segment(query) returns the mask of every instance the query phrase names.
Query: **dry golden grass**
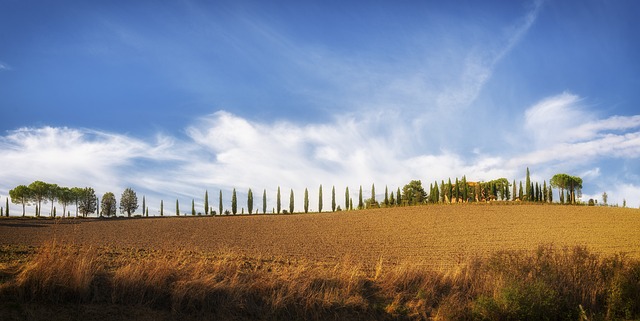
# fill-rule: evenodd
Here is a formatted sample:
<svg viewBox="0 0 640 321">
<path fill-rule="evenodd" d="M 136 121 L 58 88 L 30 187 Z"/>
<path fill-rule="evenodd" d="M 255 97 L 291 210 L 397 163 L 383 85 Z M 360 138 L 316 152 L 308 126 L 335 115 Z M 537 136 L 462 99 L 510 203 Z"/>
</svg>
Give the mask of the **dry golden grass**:
<svg viewBox="0 0 640 321">
<path fill-rule="evenodd" d="M 142 254 L 158 251 L 192 251 L 202 253 L 230 252 L 253 257 L 284 257 L 291 260 L 311 260 L 320 264 L 341 262 L 345 257 L 371 267 L 381 258 L 387 263 L 409 262 L 413 264 L 447 268 L 472 256 L 483 255 L 503 250 L 533 250 L 540 244 L 554 244 L 558 246 L 586 246 L 595 253 L 610 254 L 625 252 L 631 257 L 640 258 L 640 210 L 619 208 L 536 205 L 467 205 L 457 204 L 314 214 L 238 216 L 232 217 L 176 217 L 132 219 L 34 220 L 0 219 L 0 245 L 38 246 L 55 238 L 61 244 L 85 244 L 117 251 L 134 249 Z"/>
<path fill-rule="evenodd" d="M 459 204 L 317 214 L 125 219 L 0 219 L 0 320 L 22 319 L 47 320 L 53 312 L 62 319 L 136 319 L 165 320 L 206 318 L 244 320 L 408 319 L 412 320 L 579 319 L 640 318 L 640 211 L 631 209 L 537 205 L 465 205 Z"/>
<path fill-rule="evenodd" d="M 279 320 L 391 320 L 556 320 L 640 318 L 640 261 L 618 256 L 600 256 L 589 252 L 584 247 L 564 248 L 541 246 L 535 251 L 525 252 L 504 251 L 495 253 L 485 258 L 473 258 L 446 271 L 436 271 L 408 263 L 386 266 L 380 260 L 372 271 L 349 259 L 332 265 L 318 265 L 308 261 L 265 260 L 228 254 L 214 257 L 195 256 L 186 252 L 170 256 L 154 255 L 137 258 L 139 253 L 122 253 L 104 257 L 90 247 L 62 246 L 52 243 L 39 249 L 26 261 L 9 270 L 0 269 L 5 277 L 0 284 L 0 320 L 18 319 L 49 320 L 53 312 L 61 319 L 99 319 L 108 320 L 135 318 L 164 319 Z M 145 310 L 146 315 L 136 315 Z"/>
</svg>

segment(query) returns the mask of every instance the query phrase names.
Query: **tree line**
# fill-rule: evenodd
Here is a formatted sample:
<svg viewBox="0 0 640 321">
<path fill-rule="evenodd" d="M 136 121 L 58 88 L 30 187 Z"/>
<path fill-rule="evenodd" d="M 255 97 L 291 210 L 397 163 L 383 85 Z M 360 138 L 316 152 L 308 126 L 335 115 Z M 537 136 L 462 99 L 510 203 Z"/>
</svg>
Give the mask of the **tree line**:
<svg viewBox="0 0 640 321">
<path fill-rule="evenodd" d="M 427 193 L 420 180 L 413 180 L 400 189 L 390 190 L 385 185 L 384 198 L 378 202 L 374 183 L 371 187 L 371 197 L 364 199 L 362 186 L 359 187 L 356 209 L 419 205 L 424 204 L 465 203 L 495 201 L 519 201 L 545 203 L 554 203 L 553 188 L 558 189 L 558 202 L 562 204 L 575 204 L 581 196 L 582 178 L 562 173 L 554 175 L 549 182 L 545 181 L 541 184 L 530 180 L 530 172 L 527 168 L 524 186 L 522 180 L 517 185 L 515 180 L 511 183 L 505 178 L 500 178 L 486 182 L 469 182 L 465 177 L 431 182 Z M 66 208 L 75 204 L 75 217 L 84 216 L 95 213 L 108 217 L 117 215 L 117 210 L 130 217 L 139 207 L 136 192 L 130 188 L 126 188 L 120 196 L 119 207 L 114 193 L 106 192 L 100 201 L 92 187 L 64 187 L 40 181 L 35 181 L 28 185 L 20 185 L 9 191 L 12 203 L 22 205 L 22 216 L 25 216 L 26 206 L 35 205 L 35 216 L 40 218 L 43 208 L 43 203 L 51 202 L 48 216 L 57 217 L 55 202 L 62 206 L 62 217 L 72 215 Z M 235 215 L 239 214 L 237 193 L 234 187 L 231 196 L 231 209 L 224 209 L 222 189 L 219 193 L 217 211 L 210 207 L 208 189 L 204 195 L 204 215 Z M 331 188 L 331 212 L 346 210 L 354 210 L 354 203 L 347 185 L 345 189 L 344 202 L 340 205 L 336 197 L 335 185 Z M 248 214 L 267 214 L 267 190 L 263 189 L 261 209 L 256 206 L 252 189 L 248 188 L 246 207 Z M 269 212 L 274 213 L 295 213 L 295 199 L 294 190 L 290 189 L 288 210 L 282 207 L 281 191 L 278 185 L 276 196 L 276 206 Z M 303 213 L 309 213 L 309 189 L 304 188 Z M 323 212 L 323 188 L 321 184 L 318 189 L 318 212 Z M 142 214 L 148 216 L 148 209 L 144 195 L 142 201 Z M 181 216 L 179 200 L 176 199 L 175 216 Z M 164 201 L 160 200 L 159 214 L 164 217 Z M 196 215 L 195 199 L 191 201 L 191 215 Z M 8 216 L 9 204 L 7 199 L 4 213 Z M 245 214 L 245 207 L 241 206 L 240 214 Z"/>
<path fill-rule="evenodd" d="M 51 205 L 48 216 L 52 217 L 63 216 L 71 217 L 71 212 L 66 210 L 68 206 L 75 205 L 75 217 L 84 217 L 94 213 L 98 213 L 102 216 L 112 216 L 116 215 L 116 201 L 115 196 L 112 192 L 108 192 L 103 195 L 101 204 L 92 187 L 63 187 L 56 184 L 39 181 L 35 181 L 28 185 L 20 185 L 9 191 L 9 196 L 14 204 L 22 205 L 22 216 L 26 216 L 26 206 L 33 204 L 35 207 L 35 217 L 41 217 L 44 203 L 50 202 Z M 120 209 L 121 213 L 126 213 L 129 217 L 138 207 L 138 202 L 136 193 L 130 188 L 126 188 L 123 192 L 120 199 Z M 62 211 L 61 215 L 57 215 L 57 207 L 53 206 L 55 201 L 62 206 Z M 8 216 L 8 200 L 7 198 L 6 209 L 6 216 Z"/>
</svg>

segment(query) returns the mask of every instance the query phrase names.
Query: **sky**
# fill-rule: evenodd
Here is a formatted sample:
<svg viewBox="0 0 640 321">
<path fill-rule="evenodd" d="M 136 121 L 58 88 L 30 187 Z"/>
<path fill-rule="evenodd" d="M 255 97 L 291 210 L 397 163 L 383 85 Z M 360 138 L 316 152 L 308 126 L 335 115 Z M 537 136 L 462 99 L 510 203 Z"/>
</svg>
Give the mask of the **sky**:
<svg viewBox="0 0 640 321">
<path fill-rule="evenodd" d="M 276 187 L 281 186 L 285 208 L 290 189 L 296 194 L 296 207 L 301 210 L 303 190 L 309 188 L 311 209 L 317 210 L 319 184 L 324 186 L 324 210 L 330 208 L 330 190 L 335 185 L 338 203 L 343 205 L 346 186 L 355 200 L 360 184 L 366 197 L 375 183 L 377 198 L 383 197 L 385 185 L 392 191 L 418 178 L 424 185 L 466 175 L 468 181 L 524 180 L 527 166 L 533 180 L 541 183 L 559 172 L 583 178 L 583 201 L 593 198 L 601 202 L 604 191 L 612 204 L 640 207 L 640 21 L 640 2 L 631 0 L 537 1 L 91 1 L 36 1 L 4 0 L 0 2 L 0 200 L 15 186 L 40 180 L 64 186 L 93 186 L 98 196 L 111 191 L 118 197 L 126 187 L 132 187 L 150 208 L 150 215 L 156 215 L 162 199 L 168 212 L 174 199 L 180 199 L 181 211 L 189 211 L 192 198 L 200 209 L 206 189 L 210 193 L 209 203 L 217 209 L 219 191 L 223 192 L 224 208 L 230 208 L 230 190 L 237 189 L 241 208 L 250 187 L 260 208 L 262 191 L 266 190 L 269 211 L 275 206 Z"/>
</svg>

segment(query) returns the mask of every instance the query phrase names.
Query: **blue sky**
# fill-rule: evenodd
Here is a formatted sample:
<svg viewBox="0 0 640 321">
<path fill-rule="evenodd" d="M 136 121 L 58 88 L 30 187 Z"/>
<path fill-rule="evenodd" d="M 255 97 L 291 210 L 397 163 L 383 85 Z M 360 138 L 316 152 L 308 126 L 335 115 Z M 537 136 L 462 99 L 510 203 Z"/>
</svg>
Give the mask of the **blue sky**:
<svg viewBox="0 0 640 321">
<path fill-rule="evenodd" d="M 147 196 L 153 211 L 161 200 L 181 199 L 186 209 L 194 197 L 199 205 L 205 188 L 211 193 L 266 189 L 271 207 L 276 188 L 294 189 L 301 204 L 304 187 L 314 190 L 323 183 L 328 208 L 330 186 L 335 185 L 340 196 L 348 185 L 354 194 L 360 184 L 366 192 L 374 182 L 380 195 L 386 185 L 394 189 L 418 178 L 425 184 L 467 174 L 468 180 L 523 179 L 528 166 L 535 181 L 547 180 L 555 173 L 564 172 L 584 177 L 584 200 L 608 192 L 609 202 L 640 206 L 640 50 L 637 1 L 458 1 L 444 4 L 440 1 L 273 1 L 4 1 L 0 7 L 0 197 L 17 185 L 43 180 L 69 186 L 93 186 L 99 195 L 111 190 L 118 196 L 127 185 Z"/>
</svg>

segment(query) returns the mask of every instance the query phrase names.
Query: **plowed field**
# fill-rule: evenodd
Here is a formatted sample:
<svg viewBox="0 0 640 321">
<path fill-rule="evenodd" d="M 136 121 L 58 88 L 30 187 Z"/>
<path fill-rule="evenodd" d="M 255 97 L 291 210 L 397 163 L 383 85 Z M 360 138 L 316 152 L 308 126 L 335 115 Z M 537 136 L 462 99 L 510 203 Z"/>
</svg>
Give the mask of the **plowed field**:
<svg viewBox="0 0 640 321">
<path fill-rule="evenodd" d="M 70 243 L 125 250 L 141 250 L 198 251 L 206 253 L 231 252 L 252 257 L 280 257 L 332 263 L 347 258 L 365 263 L 376 262 L 381 258 L 388 262 L 407 262 L 435 266 L 454 264 L 473 255 L 482 255 L 501 250 L 531 250 L 542 244 L 561 246 L 585 245 L 593 252 L 605 254 L 624 252 L 633 257 L 640 258 L 640 211 L 634 209 L 537 205 L 440 205 L 315 214 L 235 216 L 223 217 L 175 217 L 120 219 L 23 219 L 13 218 L 0 220 L 0 245 L 38 246 L 46 242 Z"/>
</svg>

